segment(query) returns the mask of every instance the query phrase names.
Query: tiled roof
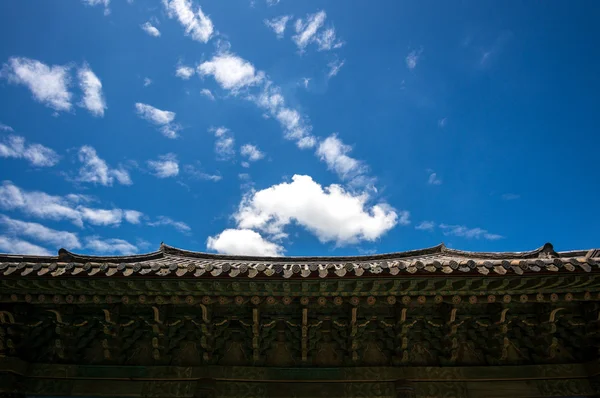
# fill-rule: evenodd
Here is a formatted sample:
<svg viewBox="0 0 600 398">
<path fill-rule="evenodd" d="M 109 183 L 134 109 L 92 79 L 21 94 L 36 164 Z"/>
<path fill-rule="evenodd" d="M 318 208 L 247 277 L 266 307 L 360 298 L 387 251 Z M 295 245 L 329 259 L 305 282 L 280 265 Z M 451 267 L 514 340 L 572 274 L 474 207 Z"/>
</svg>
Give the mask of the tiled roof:
<svg viewBox="0 0 600 398">
<path fill-rule="evenodd" d="M 322 277 L 382 276 L 403 274 L 444 275 L 533 274 L 541 272 L 600 272 L 600 249 L 562 252 L 556 252 L 549 243 L 538 249 L 527 252 L 471 252 L 449 249 L 442 244 L 426 249 L 378 255 L 345 257 L 258 257 L 221 255 L 187 251 L 161 244 L 159 251 L 146 254 L 127 256 L 91 256 L 74 254 L 64 249 L 59 250 L 58 256 L 36 256 L 0 255 L 0 275 L 17 277 L 24 276 L 52 277 L 74 275 L 81 277 L 92 276 L 114 276 L 137 277 L 141 276 L 216 277 Z"/>
</svg>

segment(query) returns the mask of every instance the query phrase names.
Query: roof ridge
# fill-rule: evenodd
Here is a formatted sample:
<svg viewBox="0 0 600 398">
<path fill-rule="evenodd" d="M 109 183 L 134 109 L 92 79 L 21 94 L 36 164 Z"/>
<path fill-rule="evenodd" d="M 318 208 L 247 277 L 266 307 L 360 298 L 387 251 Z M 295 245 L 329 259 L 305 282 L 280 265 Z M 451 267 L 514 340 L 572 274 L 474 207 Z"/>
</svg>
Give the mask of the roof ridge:
<svg viewBox="0 0 600 398">
<path fill-rule="evenodd" d="M 279 263 L 316 262 L 360 262 L 422 257 L 444 254 L 452 256 L 475 259 L 526 259 L 540 257 L 550 258 L 561 257 L 595 257 L 600 253 L 600 249 L 566 251 L 562 252 L 555 252 L 552 244 L 548 243 L 534 250 L 521 252 L 482 252 L 466 251 L 449 248 L 443 243 L 427 248 L 406 251 L 367 255 L 349 256 L 288 256 L 278 257 L 235 255 L 228 255 L 191 251 L 174 247 L 161 242 L 159 249 L 153 252 L 131 255 L 120 255 L 102 256 L 79 254 L 73 253 L 63 248 L 59 250 L 57 256 L 47 256 L 0 254 L 0 262 L 74 262 L 79 263 L 92 262 L 105 263 L 109 262 L 122 263 L 138 262 L 163 258 L 167 255 L 210 260 L 220 260 Z"/>
</svg>

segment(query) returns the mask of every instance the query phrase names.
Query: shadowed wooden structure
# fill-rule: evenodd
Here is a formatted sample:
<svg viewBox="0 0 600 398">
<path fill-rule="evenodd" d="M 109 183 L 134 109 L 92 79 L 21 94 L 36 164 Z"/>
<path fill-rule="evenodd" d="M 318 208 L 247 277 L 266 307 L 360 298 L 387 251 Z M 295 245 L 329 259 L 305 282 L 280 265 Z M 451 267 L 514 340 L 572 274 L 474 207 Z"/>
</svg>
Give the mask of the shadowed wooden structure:
<svg viewBox="0 0 600 398">
<path fill-rule="evenodd" d="M 352 257 L 290 257 L 272 258 L 217 255 L 186 251 L 162 245 L 158 251 L 143 255 L 103 257 L 79 255 L 61 249 L 56 257 L 0 255 L 0 396 L 174 397 L 517 397 L 600 397 L 600 250 L 557 252 L 548 243 L 535 251 L 514 253 L 482 253 L 453 250 L 440 245 L 427 249 L 380 255 Z"/>
</svg>

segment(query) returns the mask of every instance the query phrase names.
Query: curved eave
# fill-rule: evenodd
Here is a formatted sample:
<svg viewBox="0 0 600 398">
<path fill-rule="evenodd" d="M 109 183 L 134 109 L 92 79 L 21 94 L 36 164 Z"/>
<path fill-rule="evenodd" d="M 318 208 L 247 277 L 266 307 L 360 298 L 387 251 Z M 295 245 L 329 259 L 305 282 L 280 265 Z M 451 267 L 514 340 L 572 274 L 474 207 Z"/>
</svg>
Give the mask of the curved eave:
<svg viewBox="0 0 600 398">
<path fill-rule="evenodd" d="M 548 243 L 534 250 L 523 252 L 481 252 L 465 251 L 447 248 L 443 243 L 432 247 L 414 250 L 371 255 L 349 256 L 292 256 L 278 257 L 258 256 L 226 255 L 185 250 L 161 243 L 159 250 L 143 254 L 115 256 L 98 256 L 73 253 L 65 249 L 60 249 L 57 256 L 37 256 L 6 254 L 0 254 L 0 262 L 70 262 L 83 263 L 87 262 L 108 263 L 129 263 L 149 261 L 163 258 L 167 255 L 185 258 L 209 260 L 220 260 L 242 262 L 289 263 L 326 262 L 334 262 L 338 263 L 375 261 L 444 255 L 469 259 L 483 259 L 498 260 L 527 259 L 539 257 L 541 252 L 551 257 L 578 257 L 585 256 L 589 251 L 583 250 L 558 253 L 554 251 L 552 244 Z"/>
</svg>

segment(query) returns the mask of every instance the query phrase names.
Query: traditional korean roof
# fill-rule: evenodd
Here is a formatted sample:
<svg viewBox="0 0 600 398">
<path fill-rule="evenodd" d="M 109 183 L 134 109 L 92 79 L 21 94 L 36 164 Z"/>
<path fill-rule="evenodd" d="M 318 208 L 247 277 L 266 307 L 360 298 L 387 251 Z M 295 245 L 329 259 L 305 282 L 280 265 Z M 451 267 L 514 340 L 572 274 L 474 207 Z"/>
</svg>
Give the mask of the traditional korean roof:
<svg viewBox="0 0 600 398">
<path fill-rule="evenodd" d="M 99 256 L 79 255 L 60 248 L 57 256 L 38 256 L 0 255 L 0 276 L 45 276 L 54 277 L 63 275 L 94 276 L 116 276 L 137 277 L 141 276 L 216 277 L 321 277 L 339 277 L 426 274 L 473 274 L 477 275 L 498 274 L 518 274 L 546 272 L 590 272 L 600 270 L 600 249 L 559 252 L 554 251 L 552 244 L 548 243 L 538 249 L 525 252 L 471 252 L 451 249 L 442 244 L 425 249 L 377 255 L 334 257 L 263 257 L 222 255 L 188 251 L 161 244 L 158 251 L 140 255 L 120 256 Z"/>
</svg>

